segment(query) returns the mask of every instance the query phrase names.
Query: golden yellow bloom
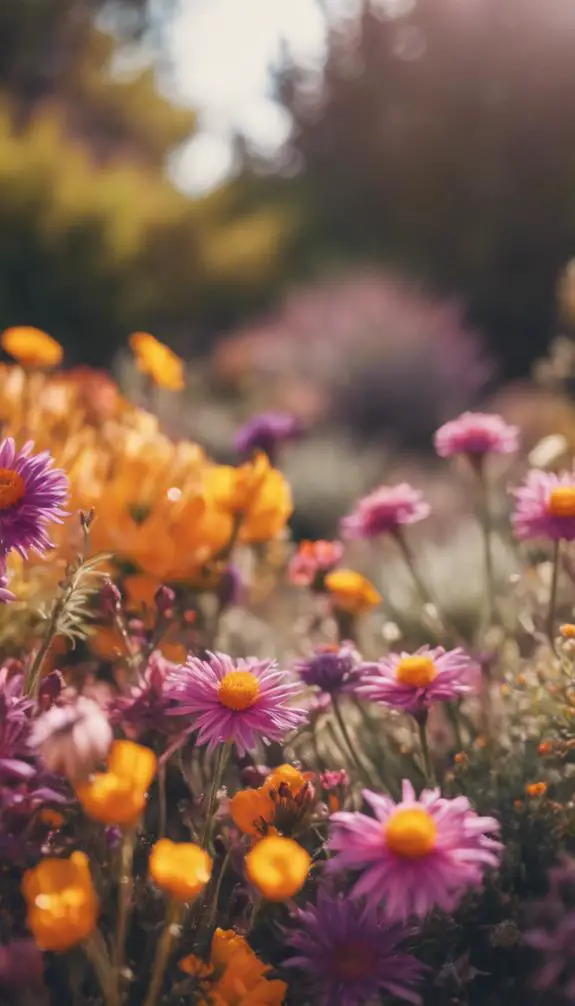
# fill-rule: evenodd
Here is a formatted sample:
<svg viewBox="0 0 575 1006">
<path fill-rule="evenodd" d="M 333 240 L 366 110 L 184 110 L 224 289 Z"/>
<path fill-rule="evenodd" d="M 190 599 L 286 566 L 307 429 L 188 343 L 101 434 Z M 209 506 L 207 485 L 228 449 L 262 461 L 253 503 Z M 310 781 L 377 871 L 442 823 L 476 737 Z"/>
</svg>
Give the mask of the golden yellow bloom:
<svg viewBox="0 0 575 1006">
<path fill-rule="evenodd" d="M 526 790 L 527 795 L 534 798 L 541 797 L 545 795 L 547 791 L 547 787 L 546 783 L 542 782 L 538 782 L 527 785 Z"/>
<path fill-rule="evenodd" d="M 281 1006 L 287 990 L 287 984 L 279 980 L 269 980 L 266 976 L 271 970 L 269 966 L 262 963 L 244 938 L 231 931 L 226 931 L 217 928 L 212 939 L 210 962 L 218 973 L 223 972 L 218 980 L 209 987 L 209 1004 L 215 1006 Z"/>
<path fill-rule="evenodd" d="M 246 869 L 249 880 L 266 899 L 273 901 L 283 901 L 293 896 L 303 887 L 311 865 L 311 858 L 305 849 L 292 839 L 278 836 L 269 836 L 257 843 L 246 857 Z"/>
<path fill-rule="evenodd" d="M 571 639 L 575 638 L 575 625 L 570 623 L 566 623 L 561 626 L 559 631 L 561 636 L 566 639 Z"/>
<path fill-rule="evenodd" d="M 325 579 L 325 585 L 336 607 L 345 612 L 356 615 L 368 612 L 372 608 L 381 603 L 382 597 L 370 581 L 358 572 L 348 569 L 338 569 L 328 574 Z"/>
<path fill-rule="evenodd" d="M 41 950 L 64 951 L 86 939 L 95 928 L 98 912 L 98 900 L 91 881 L 88 859 L 84 853 L 77 851 L 68 859 L 46 858 L 35 867 L 23 873 L 22 891 L 27 904 L 27 924 Z"/>
<path fill-rule="evenodd" d="M 260 838 L 263 830 L 273 820 L 274 812 L 274 804 L 268 791 L 261 787 L 256 789 L 249 789 L 238 791 L 230 801 L 229 808 L 233 822 L 242 832 Z"/>
<path fill-rule="evenodd" d="M 130 337 L 130 346 L 135 356 L 139 370 L 148 376 L 160 387 L 175 391 L 181 390 L 185 387 L 184 372 L 184 362 L 173 351 L 150 334 L 143 332 L 135 332 Z"/>
<path fill-rule="evenodd" d="M 86 813 L 94 819 L 109 825 L 115 824 L 128 827 L 136 824 L 145 806 L 147 791 L 156 773 L 157 759 L 152 750 L 127 740 L 113 742 L 109 758 L 107 772 L 96 773 L 89 781 L 76 785 L 76 794 Z"/>
<path fill-rule="evenodd" d="M 268 790 L 271 788 L 278 789 L 281 784 L 287 785 L 293 796 L 297 796 L 305 784 L 313 779 L 315 773 L 302 773 L 295 767 L 289 764 L 282 764 L 271 771 L 263 783 L 263 789 Z"/>
<path fill-rule="evenodd" d="M 437 827 L 431 815 L 422 806 L 413 808 L 400 808 L 393 813 L 385 826 L 385 836 L 388 847 L 399 856 L 408 859 L 418 859 L 427 856 L 435 847 L 437 836 Z"/>
<path fill-rule="evenodd" d="M 160 839 L 153 847 L 149 861 L 149 874 L 156 885 L 176 900 L 183 903 L 193 900 L 205 887 L 210 879 L 212 868 L 212 859 L 204 849 L 194 843 L 176 843 L 166 839 Z"/>
<path fill-rule="evenodd" d="M 23 366 L 40 368 L 57 366 L 61 363 L 63 356 L 62 346 L 54 339 L 43 331 L 37 328 L 25 326 L 8 328 L 1 337 L 1 345 L 3 349 Z"/>
<path fill-rule="evenodd" d="M 216 510 L 225 512 L 241 520 L 238 539 L 246 543 L 270 540 L 283 529 L 293 510 L 293 502 L 290 487 L 281 472 L 271 467 L 269 458 L 261 451 L 252 460 L 237 468 L 223 465 L 206 470 L 203 486 L 207 499 L 212 502 Z"/>
</svg>

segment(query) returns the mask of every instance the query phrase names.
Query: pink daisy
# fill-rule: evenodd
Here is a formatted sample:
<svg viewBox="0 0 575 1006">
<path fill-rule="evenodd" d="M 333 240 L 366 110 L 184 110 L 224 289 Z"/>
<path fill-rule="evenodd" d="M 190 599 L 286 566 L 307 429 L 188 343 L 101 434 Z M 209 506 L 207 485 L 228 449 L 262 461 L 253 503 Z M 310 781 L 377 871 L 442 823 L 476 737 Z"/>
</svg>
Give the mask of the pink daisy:
<svg viewBox="0 0 575 1006">
<path fill-rule="evenodd" d="M 45 525 L 51 521 L 60 522 L 66 514 L 64 507 L 68 492 L 68 481 L 64 470 L 52 467 L 53 460 L 48 450 L 32 456 L 33 442 L 27 442 L 21 450 L 17 452 L 13 438 L 5 438 L 0 447 L 0 551 L 5 555 L 13 548 L 26 558 L 29 548 L 41 553 L 52 546 Z"/>
<path fill-rule="evenodd" d="M 434 702 L 451 700 L 476 690 L 479 682 L 480 669 L 461 648 L 447 651 L 442 647 L 431 649 L 426 645 L 414 653 L 390 654 L 374 664 L 363 664 L 361 668 L 361 679 L 355 689 L 358 694 L 367 699 L 385 704 L 412 714 L 423 712 Z"/>
<path fill-rule="evenodd" d="M 555 541 L 575 539 L 575 472 L 550 473 L 532 469 L 528 474 L 523 484 L 513 491 L 517 502 L 513 522 L 515 536 L 520 540 L 543 538 Z"/>
<path fill-rule="evenodd" d="M 405 482 L 394 486 L 381 486 L 358 502 L 354 511 L 340 522 L 342 537 L 348 539 L 371 539 L 381 534 L 396 532 L 402 525 L 414 523 L 426 518 L 430 511 L 430 506 L 424 500 L 421 492 Z"/>
<path fill-rule="evenodd" d="M 304 710 L 289 707 L 287 703 L 300 686 L 296 683 L 291 683 L 286 673 L 277 669 L 273 662 L 251 658 L 235 662 L 227 655 L 220 653 L 208 653 L 206 661 L 190 655 L 186 664 L 177 669 L 168 680 L 165 694 L 177 704 L 168 711 L 169 715 L 195 717 L 186 734 L 198 730 L 197 745 L 207 744 L 209 750 L 213 750 L 221 743 L 231 741 L 241 755 L 254 750 L 259 739 L 266 741 L 281 741 L 287 732 L 305 723 L 308 717 Z"/>
<path fill-rule="evenodd" d="M 438 429 L 434 438 L 435 447 L 439 456 L 447 457 L 463 453 L 479 458 L 488 453 L 506 454 L 516 451 L 519 445 L 519 432 L 517 427 L 507 424 L 500 415 L 467 411 Z"/>
<path fill-rule="evenodd" d="M 385 916 L 391 922 L 404 921 L 412 915 L 423 918 L 435 908 L 452 911 L 468 888 L 482 885 L 484 868 L 498 868 L 502 845 L 486 833 L 499 832 L 499 823 L 492 817 L 480 817 L 472 810 L 466 797 L 443 799 L 439 790 L 424 790 L 418 800 L 410 782 L 403 779 L 402 801 L 397 804 L 389 797 L 364 790 L 364 798 L 374 811 L 375 819 L 361 813 L 339 812 L 332 816 L 333 833 L 329 846 L 336 854 L 327 867 L 333 873 L 350 870 L 363 871 L 352 892 L 353 897 L 365 896 L 367 904 L 377 906 L 385 901 Z"/>
</svg>

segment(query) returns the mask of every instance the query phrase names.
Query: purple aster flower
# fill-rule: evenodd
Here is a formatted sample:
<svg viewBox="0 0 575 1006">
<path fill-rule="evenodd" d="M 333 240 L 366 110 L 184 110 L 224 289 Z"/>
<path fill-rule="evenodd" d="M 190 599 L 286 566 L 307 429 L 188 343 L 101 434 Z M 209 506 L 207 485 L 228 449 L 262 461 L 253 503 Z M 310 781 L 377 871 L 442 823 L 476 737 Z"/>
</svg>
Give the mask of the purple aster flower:
<svg viewBox="0 0 575 1006">
<path fill-rule="evenodd" d="M 289 701 L 300 685 L 289 681 L 286 673 L 277 669 L 273 662 L 251 658 L 235 662 L 227 655 L 220 653 L 208 653 L 206 661 L 193 656 L 169 678 L 167 693 L 177 706 L 169 711 L 172 716 L 194 716 L 193 723 L 186 729 L 186 734 L 198 730 L 197 744 L 208 744 L 208 750 L 213 751 L 221 742 L 233 742 L 241 756 L 253 750 L 259 738 L 265 741 L 282 741 L 286 733 L 306 722 L 307 716 L 304 710 L 287 706 Z"/>
<path fill-rule="evenodd" d="M 319 1006 L 357 1006 L 361 1003 L 378 1001 L 382 993 L 412 1004 L 420 1004 L 421 998 L 412 988 L 420 979 L 424 966 L 414 957 L 399 950 L 398 945 L 408 934 L 396 926 L 390 928 L 375 905 L 361 906 L 350 897 L 336 896 L 320 888 L 315 906 L 309 903 L 296 914 L 297 931 L 286 931 L 286 941 L 297 953 L 286 961 L 284 965 L 308 972 L 317 988 Z"/>
<path fill-rule="evenodd" d="M 157 651 L 151 655 L 147 666 L 137 683 L 131 687 L 128 693 L 120 696 L 115 700 L 111 713 L 112 722 L 121 726 L 126 735 L 131 739 L 138 740 L 151 733 L 157 733 L 163 735 L 174 733 L 177 725 L 167 712 L 171 702 L 166 693 L 166 684 L 168 677 L 176 670 L 177 665 L 167 660 Z"/>
<path fill-rule="evenodd" d="M 48 450 L 32 456 L 33 442 L 27 442 L 21 450 L 17 452 L 13 438 L 6 438 L 0 446 L 0 549 L 5 554 L 14 549 L 26 558 L 29 548 L 40 553 L 52 547 L 45 525 L 53 521 L 60 523 L 66 512 L 63 508 L 68 492 L 68 478 L 62 469 L 52 468 L 53 460 Z"/>
<path fill-rule="evenodd" d="M 19 673 L 14 673 L 4 666 L 0 671 L 0 779 L 26 779 L 35 775 L 36 771 L 33 764 L 34 759 L 28 743 L 30 734 L 33 703 L 23 695 L 23 676 Z"/>
<path fill-rule="evenodd" d="M 302 433 L 302 426 L 298 418 L 291 414 L 270 411 L 262 413 L 251 419 L 239 432 L 235 441 L 235 447 L 238 453 L 250 455 L 255 451 L 260 450 L 264 451 L 273 464 L 279 448 L 284 443 L 298 438 Z"/>
<path fill-rule="evenodd" d="M 344 539 L 371 539 L 385 533 L 397 533 L 402 525 L 414 523 L 424 519 L 429 515 L 430 507 L 424 500 L 420 491 L 405 483 L 392 486 L 381 486 L 358 502 L 355 510 L 341 521 L 341 534 Z"/>
<path fill-rule="evenodd" d="M 5 555 L 0 555 L 0 603 L 10 603 L 15 600 L 15 596 L 8 588 L 8 580 L 6 568 L 6 559 Z"/>
<path fill-rule="evenodd" d="M 542 966 L 535 979 L 535 988 L 552 991 L 560 999 L 570 1003 L 575 1003 L 575 860 L 564 855 L 561 864 L 549 871 L 550 888 L 546 897 L 532 904 L 530 915 L 532 927 L 524 933 L 525 942 L 542 954 Z"/>
<path fill-rule="evenodd" d="M 467 411 L 455 419 L 446 423 L 437 430 L 434 439 L 436 451 L 440 457 L 448 457 L 458 454 L 467 454 L 478 460 L 488 453 L 505 454 L 517 451 L 519 444 L 519 432 L 517 427 L 506 423 L 500 415 Z"/>
<path fill-rule="evenodd" d="M 519 540 L 540 538 L 558 541 L 562 539 L 570 541 L 575 539 L 575 472 L 554 473 L 532 470 L 528 474 L 523 484 L 513 491 L 517 502 L 513 522 L 514 533 Z"/>
<path fill-rule="evenodd" d="M 448 651 L 441 647 L 431 649 L 426 645 L 412 655 L 405 653 L 388 655 L 376 663 L 362 665 L 361 678 L 356 691 L 364 698 L 382 703 L 415 715 L 424 711 L 434 702 L 451 700 L 476 691 L 481 679 L 480 667 L 460 648 Z"/>
<path fill-rule="evenodd" d="M 359 655 L 351 643 L 345 643 L 340 646 L 330 646 L 318 647 L 315 651 L 313 656 L 305 660 L 299 661 L 295 664 L 294 669 L 306 685 L 318 687 L 322 692 L 332 695 L 356 690 L 362 671 Z"/>
<path fill-rule="evenodd" d="M 80 695 L 74 702 L 61 706 L 53 706 L 35 720 L 29 743 L 41 756 L 49 771 L 61 774 L 74 781 L 83 779 L 95 771 L 107 757 L 113 737 L 108 715 L 94 700 Z"/>
<path fill-rule="evenodd" d="M 452 912 L 467 888 L 481 885 L 484 867 L 498 867 L 502 845 L 485 833 L 500 831 L 497 820 L 490 817 L 480 817 L 472 810 L 466 797 L 443 799 L 439 790 L 424 790 L 418 800 L 410 782 L 403 779 L 402 800 L 398 805 L 389 797 L 364 790 L 364 798 L 374 811 L 375 819 L 362 813 L 338 812 L 331 817 L 333 833 L 329 846 L 336 854 L 327 866 L 331 873 L 357 869 L 362 872 L 351 893 L 356 897 L 365 896 L 367 903 L 376 907 L 385 901 L 385 915 L 391 922 L 402 921 L 413 915 L 423 919 L 435 906 Z"/>
</svg>

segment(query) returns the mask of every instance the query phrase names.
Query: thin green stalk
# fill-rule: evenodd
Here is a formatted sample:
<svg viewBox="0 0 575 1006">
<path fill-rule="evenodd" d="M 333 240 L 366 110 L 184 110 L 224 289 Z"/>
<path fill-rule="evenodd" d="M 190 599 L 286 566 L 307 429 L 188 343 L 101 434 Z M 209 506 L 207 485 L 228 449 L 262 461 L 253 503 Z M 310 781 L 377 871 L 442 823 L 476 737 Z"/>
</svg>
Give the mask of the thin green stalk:
<svg viewBox="0 0 575 1006">
<path fill-rule="evenodd" d="M 95 930 L 92 934 L 83 944 L 84 950 L 96 974 L 106 1006 L 120 1006 L 120 1000 L 114 974 L 103 937 L 99 930 Z"/>
<path fill-rule="evenodd" d="M 425 722 L 419 718 L 417 721 L 422 757 L 427 782 L 431 787 L 436 787 L 436 779 L 430 755 Z"/>
<path fill-rule="evenodd" d="M 552 648 L 555 652 L 556 647 L 555 638 L 555 626 L 557 597 L 558 579 L 559 578 L 561 542 L 559 540 L 554 543 L 552 578 L 551 582 L 549 608 L 547 631 L 549 641 Z"/>
<path fill-rule="evenodd" d="M 449 702 L 445 704 L 446 711 L 454 732 L 456 743 L 458 747 L 458 751 L 463 751 L 464 745 L 461 729 L 459 705 L 457 702 Z"/>
<path fill-rule="evenodd" d="M 158 943 L 151 979 L 143 1006 L 155 1006 L 162 984 L 165 972 L 177 930 L 181 912 L 181 906 L 175 901 L 170 901 L 163 930 Z"/>
<path fill-rule="evenodd" d="M 368 786 L 372 786 L 372 781 L 365 767 L 360 760 L 356 752 L 345 723 L 339 704 L 339 699 L 333 694 L 332 701 L 333 711 L 348 752 L 353 763 L 359 773 L 361 778 L 366 782 Z"/>
<path fill-rule="evenodd" d="M 396 541 L 411 575 L 422 606 L 427 609 L 432 608 L 434 612 L 434 620 L 439 634 L 447 634 L 447 629 L 440 615 L 437 607 L 431 595 L 420 574 L 412 552 L 402 532 L 398 529 L 394 535 Z"/>
<path fill-rule="evenodd" d="M 216 919 L 219 900 L 223 880 L 229 864 L 234 847 L 230 846 L 227 851 L 221 866 L 215 886 L 209 912 L 207 928 L 211 929 Z"/>
<path fill-rule="evenodd" d="M 122 997 L 123 971 L 125 964 L 125 948 L 130 916 L 133 890 L 133 861 L 135 838 L 135 832 L 131 829 L 123 833 L 121 853 L 118 900 L 118 918 L 113 953 L 113 969 L 118 990 L 119 1001 Z"/>
<path fill-rule="evenodd" d="M 160 762 L 158 768 L 158 796 L 159 812 L 158 837 L 162 838 L 166 835 L 167 819 L 166 777 L 167 769 L 167 762 Z"/>
<path fill-rule="evenodd" d="M 495 611 L 495 582 L 492 546 L 493 531 L 491 510 L 489 496 L 489 487 L 482 459 L 475 464 L 480 492 L 479 515 L 482 531 L 484 556 L 486 610 L 485 616 L 487 625 L 492 623 Z"/>
<path fill-rule="evenodd" d="M 228 741 L 220 747 L 218 754 L 206 810 L 206 816 L 200 844 L 206 849 L 210 846 L 213 829 L 213 822 L 217 801 L 217 795 L 223 781 L 225 771 L 231 752 L 231 742 Z"/>
</svg>

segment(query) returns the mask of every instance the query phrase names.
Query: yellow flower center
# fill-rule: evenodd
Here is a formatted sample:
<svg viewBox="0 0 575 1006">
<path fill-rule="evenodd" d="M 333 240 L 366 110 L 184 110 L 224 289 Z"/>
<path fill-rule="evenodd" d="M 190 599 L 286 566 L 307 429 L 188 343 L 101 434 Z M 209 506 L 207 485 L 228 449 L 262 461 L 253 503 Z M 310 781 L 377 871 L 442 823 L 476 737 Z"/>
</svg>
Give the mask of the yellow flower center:
<svg viewBox="0 0 575 1006">
<path fill-rule="evenodd" d="M 385 826 L 385 836 L 388 848 L 399 856 L 409 859 L 418 859 L 426 856 L 434 849 L 437 836 L 437 827 L 432 817 L 423 807 L 398 809 L 391 817 Z"/>
<path fill-rule="evenodd" d="M 253 706 L 259 696 L 260 688 L 258 678 L 249 670 L 236 670 L 227 673 L 218 687 L 218 698 L 222 705 L 234 711 L 243 711 Z"/>
<path fill-rule="evenodd" d="M 20 500 L 24 495 L 26 490 L 26 486 L 23 478 L 19 473 L 11 469 L 5 468 L 0 468 L 0 510 L 8 509 Z"/>
<path fill-rule="evenodd" d="M 416 655 L 407 657 L 401 659 L 396 670 L 396 679 L 399 683 L 416 688 L 423 688 L 429 685 L 437 676 L 437 670 L 432 659 L 427 656 Z"/>
<path fill-rule="evenodd" d="M 554 489 L 551 491 L 547 505 L 548 512 L 551 516 L 558 517 L 575 517 L 575 485 L 573 486 L 565 486 Z"/>
<path fill-rule="evenodd" d="M 338 946 L 334 955 L 332 964 L 335 976 L 343 981 L 350 982 L 368 978 L 374 974 L 378 958 L 374 948 L 358 939 L 350 940 L 347 944 Z"/>
</svg>

